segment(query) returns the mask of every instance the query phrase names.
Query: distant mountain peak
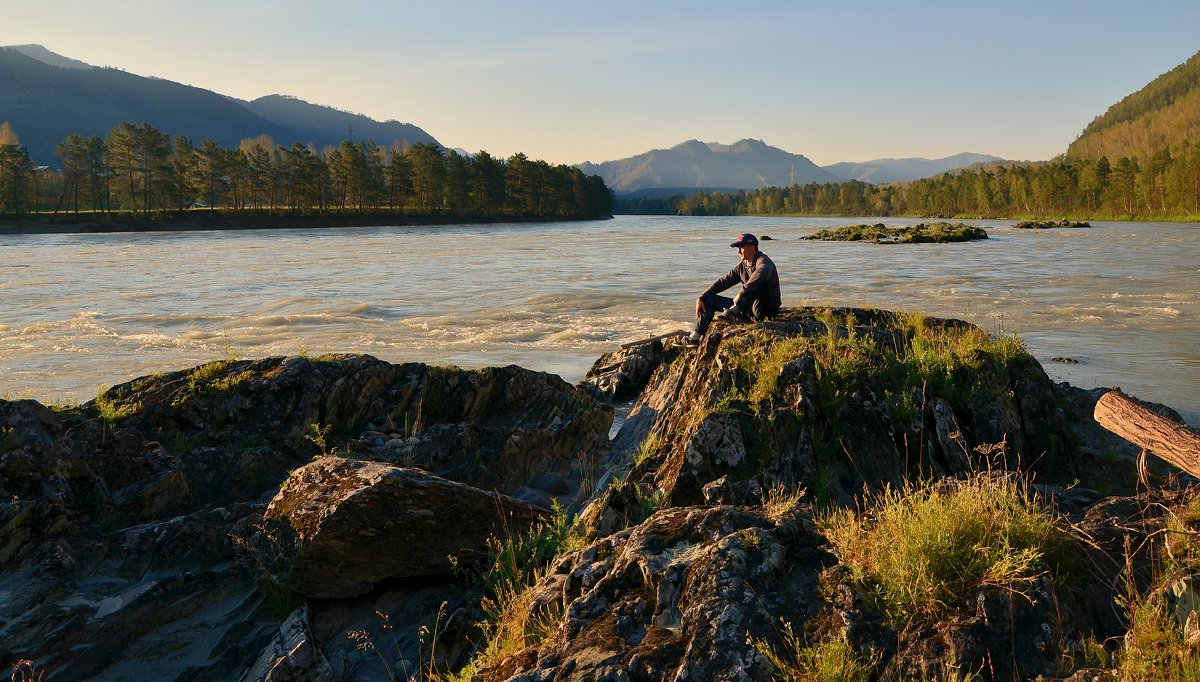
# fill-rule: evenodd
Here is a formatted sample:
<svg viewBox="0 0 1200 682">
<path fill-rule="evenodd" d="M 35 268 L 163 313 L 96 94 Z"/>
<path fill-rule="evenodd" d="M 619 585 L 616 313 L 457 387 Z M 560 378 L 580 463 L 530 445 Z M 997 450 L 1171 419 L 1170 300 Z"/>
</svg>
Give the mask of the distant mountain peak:
<svg viewBox="0 0 1200 682">
<path fill-rule="evenodd" d="M 654 149 L 632 157 L 596 164 L 589 163 L 577 164 L 585 173 L 600 175 L 617 193 L 629 193 L 652 188 L 705 188 L 756 189 L 769 186 L 788 186 L 794 181 L 800 184 L 812 182 L 836 182 L 838 178 L 817 166 L 805 156 L 788 152 L 752 138 L 744 138 L 732 144 L 688 140 L 667 149 Z"/>
<path fill-rule="evenodd" d="M 695 139 L 688 140 L 672 147 L 667 151 L 677 151 L 691 153 L 735 154 L 774 149 L 781 151 L 768 145 L 762 140 L 750 138 L 745 138 L 731 144 L 725 144 L 717 142 L 705 142 Z"/>
<path fill-rule="evenodd" d="M 55 53 L 39 44 L 5 46 L 5 49 L 15 50 L 26 56 L 51 66 L 72 69 L 94 69 L 93 65 Z"/>
</svg>

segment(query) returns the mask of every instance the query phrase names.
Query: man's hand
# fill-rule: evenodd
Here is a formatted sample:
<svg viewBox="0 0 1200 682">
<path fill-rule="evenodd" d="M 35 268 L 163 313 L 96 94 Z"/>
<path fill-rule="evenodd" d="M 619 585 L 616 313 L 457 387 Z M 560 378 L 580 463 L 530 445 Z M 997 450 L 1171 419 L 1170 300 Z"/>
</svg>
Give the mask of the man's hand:
<svg viewBox="0 0 1200 682">
<path fill-rule="evenodd" d="M 703 301 L 700 297 L 696 301 L 696 316 L 700 317 L 704 314 L 706 309 Z"/>
</svg>

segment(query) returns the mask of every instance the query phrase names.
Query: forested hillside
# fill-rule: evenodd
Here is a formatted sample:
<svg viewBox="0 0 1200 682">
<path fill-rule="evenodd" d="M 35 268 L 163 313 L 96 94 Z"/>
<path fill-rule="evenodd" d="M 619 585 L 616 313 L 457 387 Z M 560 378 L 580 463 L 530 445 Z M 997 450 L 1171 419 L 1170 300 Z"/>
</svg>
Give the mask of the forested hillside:
<svg viewBox="0 0 1200 682">
<path fill-rule="evenodd" d="M 1178 155 L 1186 144 L 1200 144 L 1200 51 L 1189 60 L 1155 79 L 1139 91 L 1126 97 L 1091 122 L 1067 150 L 1068 158 L 1097 160 L 1106 155 L 1111 161 L 1123 157 L 1137 158 L 1143 163 L 1164 150 Z"/>
</svg>

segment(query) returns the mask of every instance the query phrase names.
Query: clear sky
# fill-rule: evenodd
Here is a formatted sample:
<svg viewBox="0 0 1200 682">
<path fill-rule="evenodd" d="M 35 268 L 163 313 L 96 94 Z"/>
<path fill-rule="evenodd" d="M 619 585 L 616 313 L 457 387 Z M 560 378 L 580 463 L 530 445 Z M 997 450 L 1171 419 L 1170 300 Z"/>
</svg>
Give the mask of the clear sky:
<svg viewBox="0 0 1200 682">
<path fill-rule="evenodd" d="M 1083 0 L 784 2 L 573 0 L 10 0 L 0 13 L 0 45 L 36 43 L 76 60 L 194 85 L 248 100 L 275 92 L 372 116 L 415 123 L 447 146 L 505 157 L 517 152 L 554 163 L 613 160 L 692 139 L 725 143 L 752 137 L 823 164 L 889 157 L 940 157 L 970 150 L 1011 159 L 1044 160 L 1062 152 L 1094 116 L 1200 50 L 1200 0 Z"/>
</svg>

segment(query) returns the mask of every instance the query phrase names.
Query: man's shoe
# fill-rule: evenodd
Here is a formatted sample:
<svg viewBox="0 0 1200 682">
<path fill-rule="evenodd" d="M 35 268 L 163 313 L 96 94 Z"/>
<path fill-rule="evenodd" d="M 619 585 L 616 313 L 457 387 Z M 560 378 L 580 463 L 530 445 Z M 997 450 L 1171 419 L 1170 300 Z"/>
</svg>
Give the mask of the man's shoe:
<svg viewBox="0 0 1200 682">
<path fill-rule="evenodd" d="M 746 315 L 737 307 L 733 306 L 720 311 L 715 317 L 723 321 L 738 321 L 746 319 Z"/>
<path fill-rule="evenodd" d="M 702 335 L 697 332 L 693 331 L 690 335 L 683 340 L 683 345 L 693 347 L 698 345 Z"/>
</svg>

